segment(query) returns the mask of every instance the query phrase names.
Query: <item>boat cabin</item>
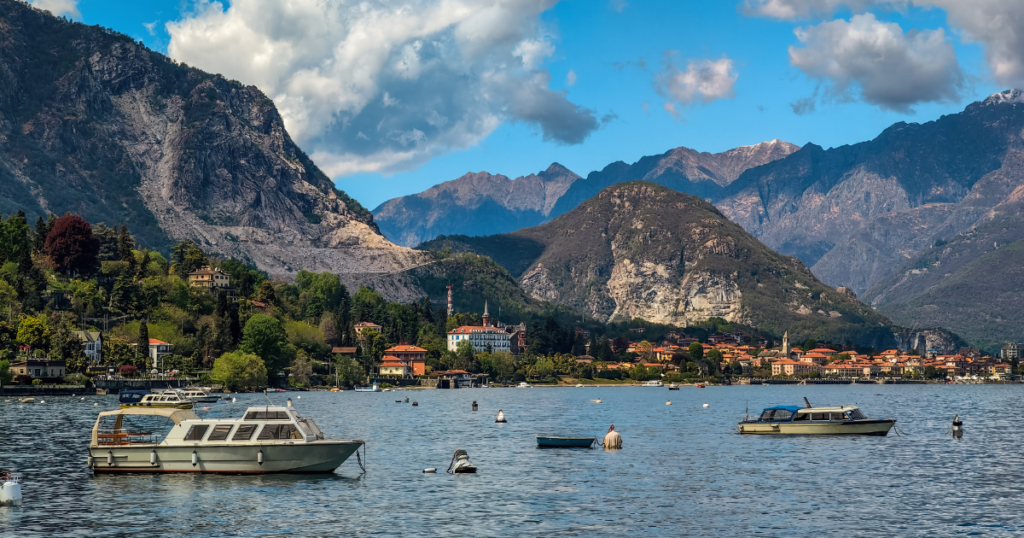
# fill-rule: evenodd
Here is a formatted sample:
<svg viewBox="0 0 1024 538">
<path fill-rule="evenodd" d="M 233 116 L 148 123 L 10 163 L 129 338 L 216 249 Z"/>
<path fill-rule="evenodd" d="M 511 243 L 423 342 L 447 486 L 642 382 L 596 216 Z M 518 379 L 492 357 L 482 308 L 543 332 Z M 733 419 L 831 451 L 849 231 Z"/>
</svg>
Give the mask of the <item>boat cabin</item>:
<svg viewBox="0 0 1024 538">
<path fill-rule="evenodd" d="M 167 391 L 159 393 L 148 393 L 148 391 L 122 391 L 120 398 L 120 404 L 122 408 L 137 407 L 171 408 L 182 409 L 191 409 L 194 405 L 192 401 L 184 396 L 180 391 Z M 124 401 L 127 398 L 132 401 Z"/>
<path fill-rule="evenodd" d="M 777 406 L 764 409 L 757 422 L 799 422 L 803 421 L 824 422 L 845 422 L 857 420 L 863 420 L 867 418 L 861 412 L 857 406 L 850 406 L 810 408 L 795 406 Z"/>
</svg>

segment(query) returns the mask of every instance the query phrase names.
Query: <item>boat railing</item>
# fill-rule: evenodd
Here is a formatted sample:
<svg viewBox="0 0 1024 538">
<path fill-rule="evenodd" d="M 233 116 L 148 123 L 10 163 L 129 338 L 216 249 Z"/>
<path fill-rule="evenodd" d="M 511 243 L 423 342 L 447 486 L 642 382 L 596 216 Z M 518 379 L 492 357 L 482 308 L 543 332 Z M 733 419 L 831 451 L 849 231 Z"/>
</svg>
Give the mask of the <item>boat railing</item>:
<svg viewBox="0 0 1024 538">
<path fill-rule="evenodd" d="M 160 436 L 152 432 L 128 432 L 121 430 L 112 429 L 110 430 L 99 430 L 97 433 L 97 441 L 100 446 L 120 446 L 140 444 L 158 444 Z"/>
</svg>

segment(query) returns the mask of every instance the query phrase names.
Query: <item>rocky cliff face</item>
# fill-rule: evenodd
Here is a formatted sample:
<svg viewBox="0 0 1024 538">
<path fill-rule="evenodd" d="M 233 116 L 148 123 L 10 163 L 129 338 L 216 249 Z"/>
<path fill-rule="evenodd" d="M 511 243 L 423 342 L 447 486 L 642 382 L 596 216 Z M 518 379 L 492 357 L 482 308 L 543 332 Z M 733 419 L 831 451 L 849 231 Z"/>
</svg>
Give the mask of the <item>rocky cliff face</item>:
<svg viewBox="0 0 1024 538">
<path fill-rule="evenodd" d="M 602 320 L 626 320 L 638 317 L 654 322 L 682 325 L 716 316 L 780 333 L 788 330 L 793 337 L 813 337 L 881 344 L 893 342 L 887 320 L 853 297 L 824 286 L 799 260 L 776 254 L 726 218 L 708 202 L 649 182 L 628 182 L 609 187 L 587 202 L 546 224 L 508 234 L 482 238 L 446 238 L 444 246 L 459 250 L 482 250 L 489 241 L 502 246 L 506 259 L 526 266 L 520 276 L 520 284 L 537 299 L 570 306 Z"/>
<path fill-rule="evenodd" d="M 510 231 L 539 224 L 548 220 L 556 201 L 581 177 L 555 162 L 545 171 L 512 180 L 502 175 L 493 175 L 486 172 L 468 173 L 460 178 L 437 185 L 419 194 L 392 199 L 373 210 L 375 220 L 385 235 L 398 244 L 413 247 L 438 236 L 451 234 L 488 235 Z"/>
<path fill-rule="evenodd" d="M 0 0 L 0 177 L 0 211 L 26 210 L 31 214 L 75 212 L 94 222 L 126 223 L 144 246 L 165 250 L 171 242 L 190 239 L 219 254 L 250 261 L 273 275 L 288 276 L 301 269 L 340 273 L 351 285 L 375 276 L 396 274 L 429 262 L 422 253 L 395 246 L 380 234 L 370 214 L 339 190 L 290 139 L 272 102 L 256 89 L 176 63 L 122 35 L 58 19 L 16 0 Z M 420 291 L 398 283 L 391 297 L 420 296 Z"/>
<path fill-rule="evenodd" d="M 1007 91 L 966 107 L 965 111 L 923 124 L 895 124 L 873 141 L 826 150 L 811 144 L 786 158 L 749 171 L 727 187 L 715 204 L 728 216 L 775 250 L 802 258 L 825 283 L 848 286 L 860 294 L 889 276 L 894 270 L 937 241 L 960 233 L 979 223 L 995 207 L 1021 186 L 1020 148 L 1024 117 L 1020 91 Z"/>
</svg>

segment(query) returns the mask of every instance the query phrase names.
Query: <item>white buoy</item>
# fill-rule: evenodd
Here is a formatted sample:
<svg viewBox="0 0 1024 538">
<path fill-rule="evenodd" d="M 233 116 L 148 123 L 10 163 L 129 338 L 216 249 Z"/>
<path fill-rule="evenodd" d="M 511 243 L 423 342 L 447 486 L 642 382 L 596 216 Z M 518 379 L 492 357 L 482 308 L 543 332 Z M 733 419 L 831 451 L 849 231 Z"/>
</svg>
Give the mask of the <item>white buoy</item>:
<svg viewBox="0 0 1024 538">
<path fill-rule="evenodd" d="M 710 405 L 706 403 L 704 404 L 703 405 L 704 408 L 708 408 L 709 406 Z"/>
<path fill-rule="evenodd" d="M 82 399 L 81 397 L 81 401 L 84 401 L 85 400 L 84 396 Z"/>
<path fill-rule="evenodd" d="M 231 403 L 237 403 L 237 398 L 233 397 L 232 397 L 231 401 L 233 402 Z"/>
<path fill-rule="evenodd" d="M 301 399 L 301 395 L 299 395 L 298 394 L 297 399 Z"/>
<path fill-rule="evenodd" d="M 672 402 L 671 401 L 667 401 L 665 405 L 672 405 Z"/>
<path fill-rule="evenodd" d="M 436 473 L 437 469 L 435 468 L 427 468 L 423 470 L 423 473 Z"/>
<path fill-rule="evenodd" d="M 94 403 L 94 406 L 98 406 L 98 403 Z"/>
<path fill-rule="evenodd" d="M 507 421 L 502 410 L 499 410 L 499 411 L 496 417 L 496 423 L 506 423 Z"/>
<path fill-rule="evenodd" d="M 45 404 L 45 401 L 42 401 L 41 399 L 40 404 Z"/>
<path fill-rule="evenodd" d="M 293 407 L 293 403 L 291 399 L 289 397 L 286 401 L 286 407 L 291 408 Z"/>
</svg>

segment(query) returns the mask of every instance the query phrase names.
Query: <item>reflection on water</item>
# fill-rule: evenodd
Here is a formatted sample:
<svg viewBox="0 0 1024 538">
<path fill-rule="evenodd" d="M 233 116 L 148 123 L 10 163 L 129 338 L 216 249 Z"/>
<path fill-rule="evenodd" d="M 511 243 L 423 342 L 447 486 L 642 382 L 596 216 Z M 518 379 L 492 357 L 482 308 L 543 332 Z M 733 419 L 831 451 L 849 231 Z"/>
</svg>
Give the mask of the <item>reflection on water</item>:
<svg viewBox="0 0 1024 538">
<path fill-rule="evenodd" d="M 1020 386 L 764 386 L 691 388 L 671 393 L 665 388 L 486 389 L 384 393 L 291 393 L 299 412 L 313 417 L 330 438 L 360 438 L 367 441 L 367 475 L 362 475 L 354 459 L 329 476 L 91 475 L 85 466 L 89 436 L 98 411 L 116 408 L 116 397 L 47 398 L 47 404 L 0 403 L 0 466 L 23 473 L 24 507 L 0 509 L 0 536 L 322 536 L 357 535 L 447 536 L 594 535 L 845 536 L 1015 535 L 1023 529 L 1024 491 L 1020 453 L 1023 421 L 1019 415 Z M 800 404 L 805 395 L 814 405 L 857 404 L 870 416 L 897 418 L 902 437 L 760 437 L 735 434 L 736 422 L 770 404 Z M 550 434 L 602 436 L 612 422 L 624 437 L 624 450 L 537 450 L 534 436 Z M 240 395 L 237 403 L 211 403 L 210 416 L 235 416 L 249 406 L 267 402 L 263 395 Z M 454 476 L 443 473 L 457 447 L 467 450 L 479 474 Z M 964 437 L 953 439 L 949 428 L 956 412 L 964 422 Z M 504 410 L 508 424 L 494 424 L 498 408 Z M 438 474 L 421 473 L 427 466 L 439 468 Z M 420 404 L 395 403 L 406 396 Z"/>
</svg>

